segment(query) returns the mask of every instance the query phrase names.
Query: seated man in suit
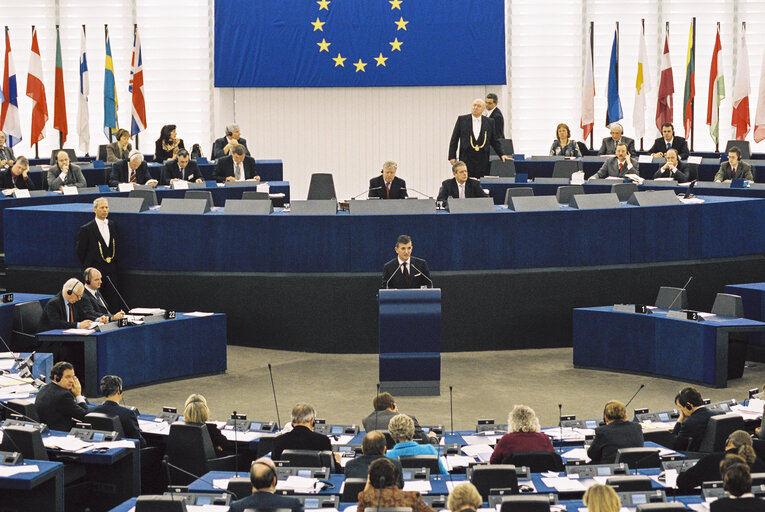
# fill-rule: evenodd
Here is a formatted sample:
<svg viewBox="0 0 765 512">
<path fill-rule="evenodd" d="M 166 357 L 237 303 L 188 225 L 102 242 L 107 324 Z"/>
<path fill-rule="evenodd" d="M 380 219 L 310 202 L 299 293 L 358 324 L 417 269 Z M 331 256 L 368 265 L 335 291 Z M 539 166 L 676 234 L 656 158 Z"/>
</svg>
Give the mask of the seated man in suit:
<svg viewBox="0 0 765 512">
<path fill-rule="evenodd" d="M 715 182 L 729 181 L 733 179 L 743 179 L 749 181 L 754 181 L 752 166 L 745 162 L 741 161 L 741 150 L 736 146 L 731 146 L 728 152 L 728 162 L 722 163 L 714 178 Z"/>
<path fill-rule="evenodd" d="M 144 160 L 143 155 L 139 150 L 135 149 L 130 152 L 129 160 L 120 160 L 114 163 L 109 174 L 108 183 L 110 187 L 116 187 L 121 183 L 131 183 L 155 187 L 159 182 L 152 178 L 148 170 L 148 166 Z"/>
<path fill-rule="evenodd" d="M 67 152 L 63 150 L 58 152 L 56 157 L 57 163 L 48 170 L 47 174 L 48 190 L 53 191 L 61 190 L 64 186 L 74 186 L 78 188 L 83 188 L 88 186 L 79 166 L 71 163 Z"/>
<path fill-rule="evenodd" d="M 6 146 L 6 134 L 0 130 L 0 170 L 5 170 L 9 168 L 14 164 L 15 158 L 12 147 Z"/>
<path fill-rule="evenodd" d="M 226 126 L 226 136 L 215 140 L 212 153 L 212 159 L 215 160 L 229 155 L 231 150 L 236 145 L 241 145 L 245 147 L 246 155 L 250 156 L 246 140 L 240 136 L 240 129 L 238 125 L 233 124 Z"/>
<path fill-rule="evenodd" d="M 595 438 L 586 452 L 594 464 L 609 464 L 615 461 L 617 452 L 620 448 L 643 447 L 644 441 L 641 424 L 627 420 L 627 412 L 625 406 L 620 401 L 611 400 L 605 406 L 603 415 L 606 425 L 597 428 L 595 432 Z"/>
<path fill-rule="evenodd" d="M 83 276 L 85 285 L 85 292 L 82 297 L 81 306 L 85 318 L 103 323 L 124 318 L 125 313 L 121 310 L 112 315 L 109 310 L 107 303 L 100 291 L 102 280 L 102 274 L 97 268 L 89 267 L 84 270 Z"/>
<path fill-rule="evenodd" d="M 697 451 L 704 436 L 710 418 L 717 413 L 709 410 L 705 407 L 700 393 L 694 387 L 687 387 L 675 396 L 675 404 L 680 413 L 677 422 L 672 431 L 672 439 L 669 448 L 679 451 Z"/>
<path fill-rule="evenodd" d="M 382 288 L 387 289 L 405 289 L 427 287 L 432 287 L 433 285 L 430 275 L 428 266 L 425 260 L 411 256 L 412 250 L 412 243 L 411 238 L 407 235 L 400 235 L 397 239 L 394 249 L 398 256 L 388 262 L 384 266 L 382 280 Z"/>
<path fill-rule="evenodd" d="M 678 152 L 674 147 L 665 152 L 666 163 L 656 171 L 653 178 L 671 178 L 680 183 L 685 183 L 689 181 L 689 170 L 687 165 L 679 160 Z"/>
<path fill-rule="evenodd" d="M 382 199 L 402 199 L 407 198 L 406 184 L 404 180 L 396 176 L 397 166 L 396 162 L 390 161 L 386 161 L 383 165 L 381 175 L 371 179 L 369 184 L 368 197 L 371 198 L 376 197 Z"/>
<path fill-rule="evenodd" d="M 215 173 L 217 182 L 239 181 L 243 181 L 249 179 L 260 180 L 260 176 L 255 173 L 255 160 L 246 154 L 246 148 L 240 144 L 236 144 L 231 150 L 229 156 L 222 157 L 216 160 Z"/>
<path fill-rule="evenodd" d="M 281 434 L 274 439 L 272 451 L 272 460 L 280 460 L 282 453 L 285 449 L 314 450 L 317 451 L 332 450 L 331 440 L 325 435 L 314 432 L 315 419 L 316 415 L 315 409 L 310 404 L 298 404 L 293 407 L 291 418 L 292 430 L 288 432 Z M 339 454 L 335 452 L 335 465 L 339 468 Z"/>
<path fill-rule="evenodd" d="M 137 413 L 132 409 L 120 405 L 122 398 L 122 378 L 112 375 L 105 375 L 100 382 L 100 391 L 105 400 L 102 404 L 93 408 L 88 412 L 95 412 L 117 417 L 119 418 L 126 439 L 138 439 L 141 447 L 145 447 L 147 443 L 141 434 L 139 427 Z"/>
<path fill-rule="evenodd" d="M 363 455 L 358 455 L 348 461 L 344 469 L 345 478 L 367 478 L 369 466 L 373 461 L 385 456 L 386 451 L 386 440 L 384 434 L 377 430 L 368 430 L 362 440 L 362 451 Z M 400 473 L 400 477 L 398 481 L 399 488 L 403 488 L 404 483 L 401 465 L 397 459 L 391 459 L 397 467 Z"/>
<path fill-rule="evenodd" d="M 69 432 L 74 424 L 74 420 L 83 420 L 88 408 L 87 402 L 82 393 L 81 385 L 75 374 L 73 365 L 65 361 L 60 361 L 53 365 L 50 375 L 51 381 L 40 389 L 35 399 L 35 405 L 41 423 L 45 423 L 50 429 Z"/>
<path fill-rule="evenodd" d="M 686 138 L 675 136 L 673 124 L 668 122 L 662 125 L 662 137 L 656 138 L 652 147 L 648 150 L 654 158 L 658 158 L 665 157 L 665 153 L 670 149 L 675 149 L 680 159 L 687 159 L 690 154 Z"/>
<path fill-rule="evenodd" d="M 616 147 L 616 156 L 605 161 L 597 173 L 588 179 L 603 179 L 609 177 L 616 177 L 623 178 L 627 174 L 638 174 L 638 160 L 632 161 L 628 151 L 628 146 L 623 142 L 619 142 Z"/>
<path fill-rule="evenodd" d="M 457 161 L 452 165 L 453 179 L 448 179 L 443 181 L 437 197 L 437 201 L 448 201 L 449 198 L 460 198 L 487 197 L 480 185 L 480 181 L 474 178 L 468 178 L 468 174 L 467 165 L 461 161 Z"/>
<path fill-rule="evenodd" d="M 252 484 L 252 494 L 245 498 L 232 502 L 228 512 L 242 512 L 246 510 L 290 510 L 294 512 L 303 512 L 304 508 L 301 502 L 297 498 L 273 494 L 277 483 L 276 467 L 272 459 L 265 457 L 253 461 L 250 470 L 250 480 Z"/>
<path fill-rule="evenodd" d="M 58 329 L 80 328 L 87 329 L 91 327 L 92 321 L 86 318 L 81 307 L 77 304 L 82 298 L 85 292 L 83 284 L 75 278 L 71 278 L 65 282 L 60 292 L 59 292 L 48 301 L 43 311 L 39 326 L 40 332 L 49 330 Z"/>
<path fill-rule="evenodd" d="M 390 420 L 399 413 L 394 397 L 389 392 L 384 392 L 375 396 L 373 403 L 374 411 L 362 420 L 364 430 L 368 432 L 376 430 L 387 430 Z M 436 434 L 432 432 L 425 434 L 417 420 L 414 416 L 408 415 L 413 420 L 415 429 L 414 438 L 419 442 L 430 442 L 434 444 L 438 444 L 438 439 Z"/>
<path fill-rule="evenodd" d="M 32 181 L 28 174 L 29 170 L 29 163 L 26 157 L 20 155 L 10 169 L 0 172 L 0 188 L 4 190 L 19 189 L 26 189 L 33 190 L 37 188 Z"/>
<path fill-rule="evenodd" d="M 185 180 L 190 182 L 203 183 L 203 178 L 196 161 L 191 159 L 187 150 L 183 149 L 179 149 L 176 154 L 176 159 L 169 159 L 163 166 L 160 175 L 160 185 L 170 185 L 176 181 Z"/>
<path fill-rule="evenodd" d="M 637 158 L 637 153 L 635 149 L 634 140 L 623 136 L 623 126 L 619 123 L 611 123 L 610 128 L 611 136 L 603 139 L 602 144 L 598 152 L 598 155 L 611 155 L 616 154 L 616 148 L 619 143 L 622 143 L 626 144 L 628 152 L 632 158 Z"/>
</svg>

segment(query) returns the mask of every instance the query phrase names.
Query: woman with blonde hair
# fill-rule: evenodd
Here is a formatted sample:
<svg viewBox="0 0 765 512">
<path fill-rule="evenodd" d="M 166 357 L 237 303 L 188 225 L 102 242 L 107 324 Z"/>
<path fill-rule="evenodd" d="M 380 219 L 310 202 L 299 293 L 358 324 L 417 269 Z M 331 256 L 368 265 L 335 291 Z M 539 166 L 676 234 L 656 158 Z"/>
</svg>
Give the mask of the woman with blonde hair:
<svg viewBox="0 0 765 512">
<path fill-rule="evenodd" d="M 214 448 L 218 457 L 232 453 L 228 441 L 214 423 L 207 423 L 210 416 L 210 412 L 205 397 L 200 394 L 191 394 L 186 400 L 184 407 L 184 413 L 183 415 L 185 424 L 204 425 L 207 429 Z"/>
<path fill-rule="evenodd" d="M 524 405 L 515 405 L 508 417 L 508 432 L 498 442 L 490 458 L 490 464 L 501 464 L 508 457 L 516 452 L 549 451 L 553 453 L 554 449 L 550 439 L 547 435 L 540 433 L 540 424 L 533 409 Z"/>
<path fill-rule="evenodd" d="M 595 484 L 588 488 L 583 497 L 583 502 L 589 512 L 618 512 L 621 508 L 621 504 L 618 496 L 612 487 L 602 484 Z"/>
<path fill-rule="evenodd" d="M 456 486 L 452 490 L 449 494 L 447 502 L 447 509 L 452 512 L 474 512 L 481 507 L 483 500 L 477 489 L 472 483 L 467 482 Z"/>
</svg>

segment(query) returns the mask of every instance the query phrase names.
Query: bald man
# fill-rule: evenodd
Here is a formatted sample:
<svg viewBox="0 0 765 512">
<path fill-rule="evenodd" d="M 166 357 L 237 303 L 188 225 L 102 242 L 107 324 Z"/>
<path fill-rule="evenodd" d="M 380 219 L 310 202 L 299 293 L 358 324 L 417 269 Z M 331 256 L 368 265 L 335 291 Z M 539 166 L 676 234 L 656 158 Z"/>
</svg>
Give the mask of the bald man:
<svg viewBox="0 0 765 512">
<path fill-rule="evenodd" d="M 362 441 L 362 451 L 363 455 L 357 456 L 348 461 L 344 469 L 345 478 L 367 478 L 369 466 L 374 460 L 384 457 L 387 450 L 385 437 L 383 433 L 377 430 L 373 430 L 366 433 Z M 399 459 L 391 459 L 399 470 L 399 476 L 398 487 L 402 490 L 404 485 L 403 472 Z"/>
<path fill-rule="evenodd" d="M 466 163 L 470 176 L 479 179 L 489 173 L 490 163 L 490 147 L 493 147 L 496 153 L 504 162 L 513 158 L 503 154 L 500 142 L 496 135 L 494 120 L 482 115 L 485 108 L 485 100 L 478 98 L 472 104 L 470 114 L 459 116 L 456 123 L 451 137 L 449 149 L 449 161 L 453 166 L 457 161 L 457 150 L 459 145 L 459 160 Z"/>
<path fill-rule="evenodd" d="M 243 499 L 232 502 L 228 512 L 242 512 L 247 509 L 264 510 L 290 509 L 294 512 L 303 512 L 303 505 L 297 498 L 275 495 L 274 491 L 277 483 L 276 469 L 272 459 L 263 457 L 253 462 L 250 471 L 250 478 L 253 488 L 253 494 Z"/>
<path fill-rule="evenodd" d="M 48 170 L 47 175 L 48 190 L 53 191 L 61 190 L 64 186 L 74 186 L 78 188 L 88 187 L 86 181 L 79 166 L 71 163 L 68 153 L 62 150 L 57 153 L 56 159 L 57 163 Z"/>
</svg>

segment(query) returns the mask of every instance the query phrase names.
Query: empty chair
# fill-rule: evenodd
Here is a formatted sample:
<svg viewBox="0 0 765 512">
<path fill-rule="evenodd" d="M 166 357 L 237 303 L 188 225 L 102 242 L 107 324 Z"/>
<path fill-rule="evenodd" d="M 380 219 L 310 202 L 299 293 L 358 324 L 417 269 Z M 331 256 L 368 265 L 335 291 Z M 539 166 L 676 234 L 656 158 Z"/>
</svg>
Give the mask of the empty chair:
<svg viewBox="0 0 765 512">
<path fill-rule="evenodd" d="M 520 495 L 516 496 L 503 496 L 500 512 L 548 512 L 551 510 L 549 497 L 546 495 L 539 496 Z"/>
<path fill-rule="evenodd" d="M 171 494 L 166 495 L 147 495 L 137 496 L 134 508 L 135 512 L 187 512 L 186 502 L 181 498 L 175 497 Z"/>
<path fill-rule="evenodd" d="M 741 140 L 728 140 L 726 144 L 725 154 L 726 156 L 732 146 L 736 146 L 741 152 L 741 160 L 751 158 L 751 150 L 749 141 Z"/>
<path fill-rule="evenodd" d="M 408 456 L 400 456 L 399 460 L 403 468 L 428 468 L 432 474 L 436 474 L 440 473 L 440 469 L 438 457 L 437 455 L 412 455 Z"/>
<path fill-rule="evenodd" d="M 572 174 L 577 171 L 581 170 L 581 162 L 577 160 L 560 160 L 554 162 L 553 170 L 552 175 L 553 178 L 565 178 L 570 179 Z"/>
<path fill-rule="evenodd" d="M 514 148 L 512 139 L 498 139 L 499 142 L 504 155 L 512 156 L 514 153 Z M 490 155 L 497 155 L 493 147 L 490 147 Z"/>
<path fill-rule="evenodd" d="M 206 199 L 208 203 L 208 207 L 210 210 L 213 206 L 212 192 L 208 190 L 187 190 L 184 195 L 184 199 Z"/>
<path fill-rule="evenodd" d="M 135 189 L 129 192 L 128 197 L 132 198 L 133 197 L 143 198 L 145 207 L 150 208 L 158 205 L 157 196 L 155 190 Z"/>
<path fill-rule="evenodd" d="M 242 200 L 269 200 L 270 198 L 268 192 L 244 191 L 242 195 Z"/>
<path fill-rule="evenodd" d="M 333 175 L 329 173 L 313 173 L 311 177 L 307 199 L 309 200 L 334 199 L 337 197 L 334 184 Z"/>
<path fill-rule="evenodd" d="M 558 203 L 563 204 L 570 204 L 571 199 L 574 195 L 583 194 L 585 193 L 582 185 L 563 185 L 558 187 L 556 194 L 556 198 Z"/>
<path fill-rule="evenodd" d="M 518 492 L 518 485 L 515 465 L 501 464 L 494 464 L 492 465 L 478 465 L 473 467 L 469 480 L 478 490 L 485 502 L 488 498 L 491 489 L 510 488 L 514 494 Z"/>
<path fill-rule="evenodd" d="M 491 162 L 490 175 L 494 176 L 505 177 L 514 177 L 516 173 L 515 165 L 514 161 L 509 161 L 495 160 Z"/>
<path fill-rule="evenodd" d="M 91 425 L 94 430 L 111 431 L 115 431 L 119 434 L 117 439 L 123 439 L 125 436 L 123 427 L 119 417 L 97 412 L 91 412 L 86 414 L 83 421 Z"/>
<path fill-rule="evenodd" d="M 517 466 L 524 466 L 528 467 L 532 473 L 539 473 L 549 471 L 562 472 L 564 469 L 562 458 L 558 453 L 546 451 L 531 451 L 527 452 L 516 452 L 503 460 L 503 464 L 511 464 Z"/>
<path fill-rule="evenodd" d="M 213 470 L 223 470 L 234 471 L 236 467 L 236 456 L 230 456 L 215 458 L 215 452 L 207 429 L 204 425 L 188 424 L 176 422 L 171 425 L 167 443 L 167 454 L 169 463 L 179 467 L 194 475 L 202 475 Z M 171 468 L 171 485 L 186 485 L 195 479 L 194 478 Z"/>
<path fill-rule="evenodd" d="M 39 326 L 43 311 L 42 307 L 39 301 L 31 301 L 14 305 L 13 331 L 12 332 L 14 348 L 19 349 L 36 348 L 35 334 L 39 331 Z"/>
<path fill-rule="evenodd" d="M 533 188 L 529 187 L 511 187 L 506 190 L 504 204 L 509 206 L 510 202 L 510 198 L 517 197 L 534 196 Z"/>
<path fill-rule="evenodd" d="M 698 180 L 698 171 L 699 167 L 698 164 L 692 163 L 687 163 L 688 175 L 688 181 L 691 182 L 697 180 Z"/>
<path fill-rule="evenodd" d="M 334 468 L 332 451 L 327 450 L 323 451 L 311 450 L 285 449 L 282 453 L 280 460 L 288 461 L 291 467 L 326 468 Z"/>
<path fill-rule="evenodd" d="M 723 293 L 718 293 L 715 298 L 711 311 L 714 314 L 729 317 L 743 318 L 743 305 L 741 296 Z"/>
<path fill-rule="evenodd" d="M 590 151 L 587 147 L 585 143 L 581 141 L 577 141 L 577 145 L 583 157 L 585 156 L 589 156 L 590 155 Z"/>
<path fill-rule="evenodd" d="M 634 183 L 616 183 L 611 186 L 611 193 L 616 193 L 620 201 L 627 201 L 631 197 L 633 193 L 638 191 L 638 186 Z"/>
<path fill-rule="evenodd" d="M 252 484 L 250 479 L 248 475 L 248 477 L 235 477 L 230 479 L 227 486 L 227 490 L 234 493 L 236 495 L 236 499 L 240 500 L 252 494 Z"/>
<path fill-rule="evenodd" d="M 613 488 L 617 492 L 642 491 L 650 491 L 652 488 L 652 481 L 648 476 L 642 475 L 632 475 L 628 476 L 609 477 L 605 483 Z"/>
<path fill-rule="evenodd" d="M 5 403 L 5 407 L 2 408 L 2 417 L 5 419 L 9 418 L 11 414 L 16 413 L 22 415 L 39 422 L 39 418 L 35 404 L 33 399 L 14 399 L 16 400 L 11 400 Z"/>
<path fill-rule="evenodd" d="M 367 480 L 362 478 L 347 478 L 344 480 L 340 502 L 352 502 L 354 503 L 358 501 L 358 493 L 362 491 L 365 488 Z"/>
<path fill-rule="evenodd" d="M 666 287 L 662 286 L 659 290 L 655 303 L 655 307 L 666 309 L 687 309 L 688 307 L 687 291 L 685 289 L 673 287 Z"/>
<path fill-rule="evenodd" d="M 78 160 L 77 159 L 74 149 L 64 148 L 62 149 L 56 149 L 52 150 L 51 156 L 50 165 L 55 165 L 57 162 L 57 155 L 59 151 L 64 151 L 68 154 L 69 158 L 72 163 L 76 164 Z"/>
<path fill-rule="evenodd" d="M 102 144 L 98 146 L 97 155 L 97 159 L 103 161 L 101 162 L 105 162 L 107 159 L 107 146 L 106 144 Z"/>
<path fill-rule="evenodd" d="M 617 451 L 615 463 L 627 463 L 630 469 L 637 469 L 661 467 L 661 461 L 658 448 L 636 447 L 631 448 L 622 448 Z"/>
<path fill-rule="evenodd" d="M 46 448 L 43 444 L 42 439 L 41 432 L 33 427 L 15 426 L 8 426 L 3 431 L 3 440 L 0 444 L 0 450 L 12 452 L 20 452 L 25 459 L 30 459 L 47 461 L 49 459 Z"/>
<path fill-rule="evenodd" d="M 701 441 L 699 448 L 699 452 L 720 452 L 724 451 L 727 440 L 731 433 L 737 430 L 744 430 L 744 421 L 741 415 L 734 413 L 718 415 L 710 417 L 704 436 Z"/>
</svg>

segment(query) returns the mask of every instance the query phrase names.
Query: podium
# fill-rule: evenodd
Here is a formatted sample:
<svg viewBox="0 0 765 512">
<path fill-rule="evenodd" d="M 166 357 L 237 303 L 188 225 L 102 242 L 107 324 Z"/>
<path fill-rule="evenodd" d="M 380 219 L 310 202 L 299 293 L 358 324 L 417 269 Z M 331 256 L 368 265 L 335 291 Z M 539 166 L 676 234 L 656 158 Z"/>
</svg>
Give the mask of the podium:
<svg viewBox="0 0 765 512">
<path fill-rule="evenodd" d="M 381 289 L 378 294 L 379 312 L 379 374 L 380 390 L 389 392 L 395 396 L 440 396 L 441 316 L 441 289 Z"/>
</svg>

